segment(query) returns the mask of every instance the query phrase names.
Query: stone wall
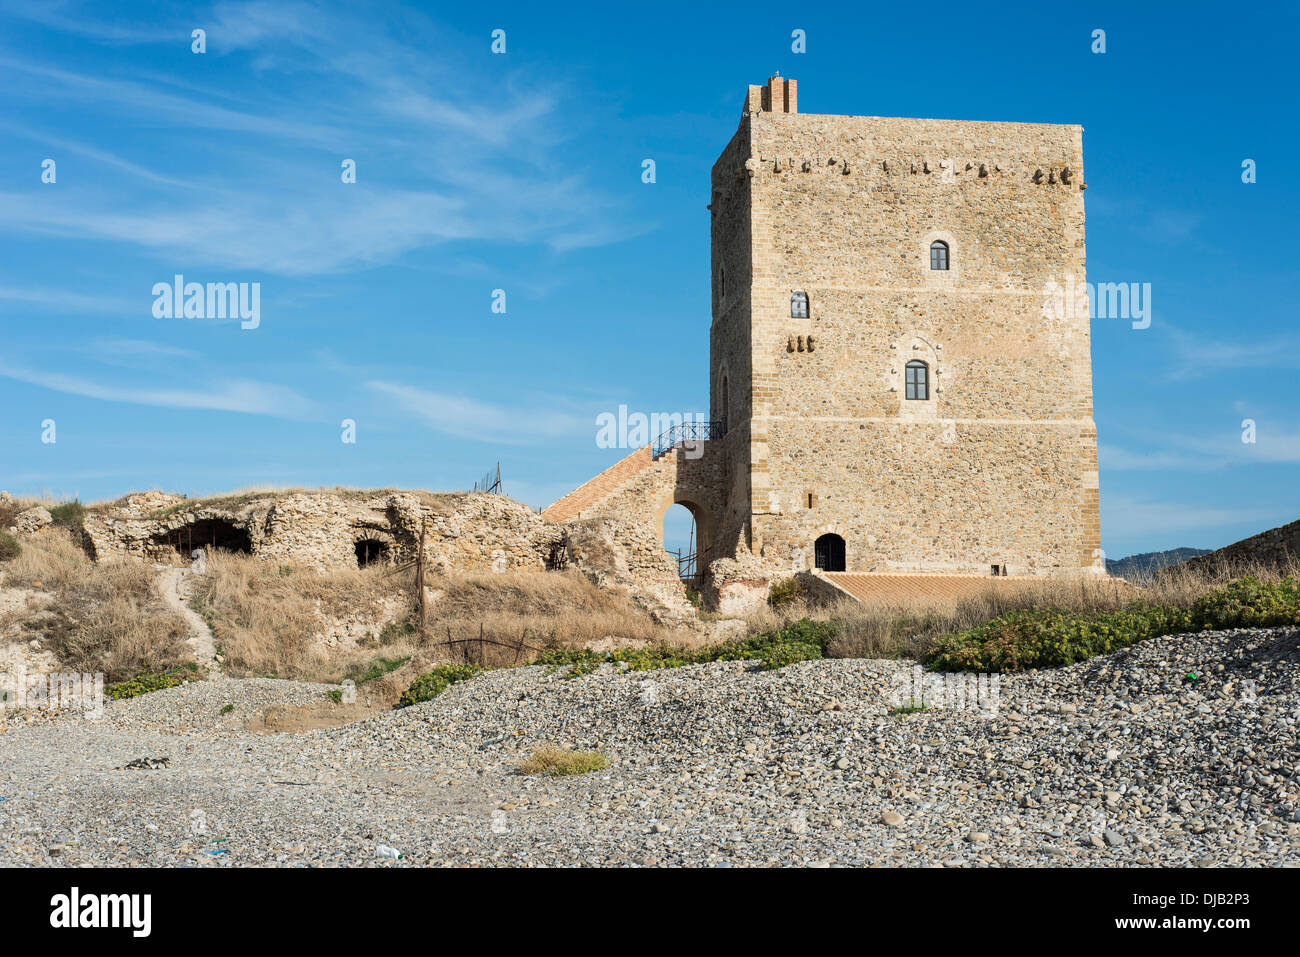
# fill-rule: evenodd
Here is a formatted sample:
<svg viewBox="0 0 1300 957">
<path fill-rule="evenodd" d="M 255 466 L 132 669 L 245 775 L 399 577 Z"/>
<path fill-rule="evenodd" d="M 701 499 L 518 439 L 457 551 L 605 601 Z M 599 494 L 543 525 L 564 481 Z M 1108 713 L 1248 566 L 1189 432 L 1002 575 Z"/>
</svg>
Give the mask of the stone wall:
<svg viewBox="0 0 1300 957">
<path fill-rule="evenodd" d="M 273 493 L 194 500 L 161 493 L 134 494 L 114 503 L 87 511 L 84 532 L 96 557 L 128 555 L 169 564 L 189 563 L 189 550 L 211 544 L 194 530 L 203 523 L 224 523 L 247 535 L 251 553 L 269 562 L 308 566 L 323 570 L 357 567 L 357 542 L 372 542 L 387 549 L 387 562 L 402 562 L 414 557 L 424 521 L 426 557 L 434 568 L 477 570 L 543 570 L 563 539 L 563 531 L 522 504 L 502 496 L 479 493 L 451 495 L 395 491 L 367 492 L 338 491 Z"/>
</svg>

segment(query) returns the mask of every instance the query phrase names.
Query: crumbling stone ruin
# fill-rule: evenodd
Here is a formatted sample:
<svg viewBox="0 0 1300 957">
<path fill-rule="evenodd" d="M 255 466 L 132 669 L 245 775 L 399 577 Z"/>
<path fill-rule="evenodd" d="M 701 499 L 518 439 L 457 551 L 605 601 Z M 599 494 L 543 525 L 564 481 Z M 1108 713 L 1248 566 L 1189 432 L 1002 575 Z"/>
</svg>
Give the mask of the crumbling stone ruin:
<svg viewBox="0 0 1300 957">
<path fill-rule="evenodd" d="M 498 494 L 382 490 L 259 492 L 194 500 L 162 492 L 137 493 L 87 510 L 82 527 L 86 549 L 95 557 L 125 556 L 170 565 L 189 564 L 198 549 L 249 553 L 269 563 L 310 567 L 321 571 L 410 561 L 417 554 L 423 527 L 425 557 L 431 572 L 480 572 L 543 571 L 574 567 L 602 587 L 619 589 L 660 623 L 690 624 L 697 620 L 672 560 L 663 549 L 653 526 L 608 518 L 564 524 L 553 523 L 522 504 Z"/>
</svg>

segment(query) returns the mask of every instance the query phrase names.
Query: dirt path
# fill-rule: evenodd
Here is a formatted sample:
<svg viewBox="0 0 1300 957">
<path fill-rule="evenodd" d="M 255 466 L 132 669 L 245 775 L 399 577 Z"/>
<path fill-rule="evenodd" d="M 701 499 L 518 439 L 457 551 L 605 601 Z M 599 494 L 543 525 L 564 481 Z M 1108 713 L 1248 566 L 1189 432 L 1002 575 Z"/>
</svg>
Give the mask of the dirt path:
<svg viewBox="0 0 1300 957">
<path fill-rule="evenodd" d="M 187 640 L 194 652 L 195 659 L 212 679 L 223 677 L 216 659 L 216 647 L 212 632 L 205 620 L 189 607 L 185 599 L 185 581 L 193 572 L 191 568 L 165 568 L 159 576 L 159 585 L 166 604 L 186 620 L 190 633 Z"/>
</svg>

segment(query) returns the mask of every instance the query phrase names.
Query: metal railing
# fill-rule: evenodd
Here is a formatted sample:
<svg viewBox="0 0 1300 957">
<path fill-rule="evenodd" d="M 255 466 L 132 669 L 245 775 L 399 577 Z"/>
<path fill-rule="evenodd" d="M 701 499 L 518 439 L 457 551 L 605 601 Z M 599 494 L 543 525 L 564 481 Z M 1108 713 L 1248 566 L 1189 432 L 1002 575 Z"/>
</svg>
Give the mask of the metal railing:
<svg viewBox="0 0 1300 957">
<path fill-rule="evenodd" d="M 485 492 L 491 494 L 502 494 L 501 489 L 501 478 L 500 463 L 498 462 L 496 466 L 495 473 L 489 472 L 478 482 L 475 483 L 473 491 L 478 492 Z"/>
<path fill-rule="evenodd" d="M 652 458 L 657 459 L 667 452 L 681 445 L 713 439 L 721 439 L 726 433 L 726 424 L 723 420 L 709 422 L 690 422 L 675 426 L 661 433 L 652 445 Z"/>
<path fill-rule="evenodd" d="M 679 579 L 689 588 L 698 588 L 697 557 L 695 550 L 684 555 L 679 548 L 674 554 L 677 565 Z"/>
</svg>

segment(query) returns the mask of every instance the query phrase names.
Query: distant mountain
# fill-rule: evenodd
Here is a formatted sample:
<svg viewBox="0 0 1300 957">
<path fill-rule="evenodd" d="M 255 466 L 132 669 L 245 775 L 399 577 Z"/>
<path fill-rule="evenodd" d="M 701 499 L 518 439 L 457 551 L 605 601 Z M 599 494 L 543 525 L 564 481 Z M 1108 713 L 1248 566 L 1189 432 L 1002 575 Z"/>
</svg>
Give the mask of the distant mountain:
<svg viewBox="0 0 1300 957">
<path fill-rule="evenodd" d="M 1161 569 L 1180 563 L 1199 556 L 1209 554 L 1211 550 L 1188 547 L 1181 547 L 1164 551 L 1137 554 L 1120 559 L 1107 559 L 1107 570 L 1111 575 L 1131 580 L 1137 580 L 1148 577 Z"/>
</svg>

